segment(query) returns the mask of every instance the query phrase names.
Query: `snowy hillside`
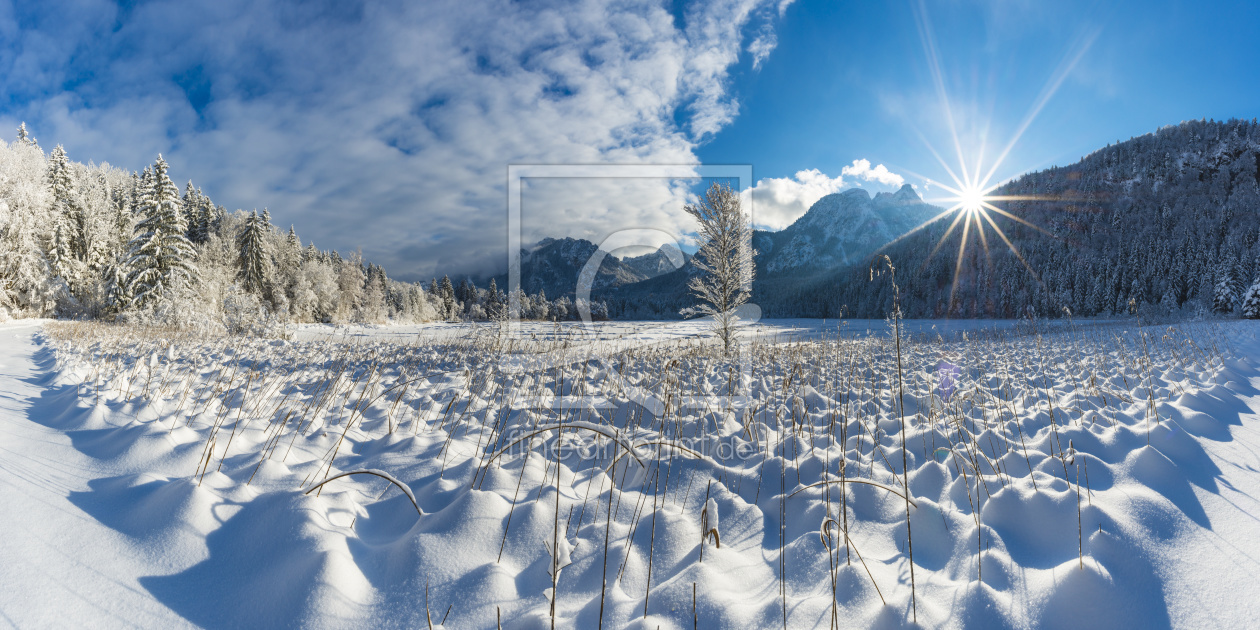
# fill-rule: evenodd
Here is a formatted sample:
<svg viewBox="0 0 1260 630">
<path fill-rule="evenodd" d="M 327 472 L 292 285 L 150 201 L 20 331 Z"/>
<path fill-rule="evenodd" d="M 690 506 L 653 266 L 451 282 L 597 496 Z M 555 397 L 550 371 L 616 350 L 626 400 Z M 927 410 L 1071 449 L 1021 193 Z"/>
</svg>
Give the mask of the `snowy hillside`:
<svg viewBox="0 0 1260 630">
<path fill-rule="evenodd" d="M 1036 228 L 992 214 L 1020 255 L 1016 256 L 990 231 L 987 250 L 972 240 L 961 263 L 957 286 L 953 286 L 961 228 L 944 240 L 937 255 L 929 258 L 950 223 L 942 221 L 885 249 L 902 271 L 903 307 L 911 317 L 1017 317 L 1031 310 L 1041 316 L 1059 317 L 1065 306 L 1078 315 L 1109 315 L 1136 312 L 1155 317 L 1237 312 L 1247 291 L 1260 277 L 1260 127 L 1254 120 L 1189 121 L 1100 149 L 1075 164 L 1022 175 L 991 193 L 1018 199 L 996 202 Z M 871 287 L 865 266 L 838 270 L 788 288 L 761 284 L 756 300 L 774 316 L 834 316 L 843 306 L 851 316 L 872 317 L 886 312 L 889 295 Z M 1218 299 L 1222 284 L 1227 295 Z"/>
<path fill-rule="evenodd" d="M 910 188 L 872 198 L 858 188 L 822 198 L 793 224 L 781 232 L 757 232 L 753 243 L 759 253 L 753 300 L 771 317 L 880 317 L 891 300 L 888 287 L 870 285 L 869 256 L 877 250 L 889 255 L 902 272 L 903 310 L 913 317 L 1018 317 L 1028 313 L 1059 318 L 1067 306 L 1074 314 L 1107 316 L 1138 312 L 1149 318 L 1240 312 L 1246 292 L 1260 276 L 1260 124 L 1232 119 L 1226 122 L 1190 121 L 1101 149 L 1075 164 L 1027 174 L 991 192 L 1016 199 L 994 202 L 1032 225 L 1024 225 L 992 212 L 1018 256 L 991 230 L 984 244 L 972 238 L 959 265 L 960 228 L 945 239 L 950 217 L 893 243 L 941 209 L 919 203 Z M 602 292 L 614 317 L 622 313 L 635 317 L 669 317 L 689 301 L 684 272 Z"/>
<path fill-rule="evenodd" d="M 1120 323 L 1042 328 L 1010 323 L 949 333 L 928 321 L 914 326 L 899 343 L 877 321 L 872 328 L 812 328 L 793 338 L 771 324 L 749 340 L 746 365 L 650 323 L 603 325 L 594 337 L 575 329 L 532 324 L 510 354 L 497 329 L 439 326 L 429 335 L 373 339 L 371 330 L 304 332 L 300 341 L 195 336 L 159 337 L 146 330 L 86 324 L 0 326 L 0 425 L 6 464 L 0 467 L 1 611 L 16 625 L 236 626 L 549 628 L 554 594 L 556 627 L 743 628 L 844 626 L 1003 627 L 1249 627 L 1257 617 L 1260 566 L 1244 545 L 1260 536 L 1257 471 L 1260 329 L 1248 321 L 1143 329 Z"/>
</svg>

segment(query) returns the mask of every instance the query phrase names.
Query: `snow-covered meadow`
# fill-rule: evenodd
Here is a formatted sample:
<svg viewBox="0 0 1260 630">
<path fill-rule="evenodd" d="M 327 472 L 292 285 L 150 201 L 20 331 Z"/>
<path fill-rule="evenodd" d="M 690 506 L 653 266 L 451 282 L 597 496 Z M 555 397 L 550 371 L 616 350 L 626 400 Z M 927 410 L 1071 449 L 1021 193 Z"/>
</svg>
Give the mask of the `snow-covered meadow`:
<svg viewBox="0 0 1260 630">
<path fill-rule="evenodd" d="M 563 627 L 862 627 L 919 624 L 925 627 L 1128 627 L 1247 626 L 1260 612 L 1245 594 L 1260 590 L 1260 564 L 1249 546 L 1260 532 L 1257 411 L 1256 325 L 1237 321 L 1138 327 L 1135 322 L 907 322 L 899 345 L 887 322 L 766 321 L 745 332 L 739 355 L 725 358 L 695 323 L 606 323 L 589 330 L 576 325 L 361 327 L 302 327 L 286 340 L 188 334 L 101 324 L 56 322 L 37 328 L 4 325 L 4 379 L 25 355 L 38 394 L 4 407 L 4 423 L 36 423 L 50 432 L 5 447 L 29 454 L 65 438 L 83 463 L 52 489 L 88 516 L 73 526 L 118 532 L 115 582 L 168 613 L 116 613 L 133 625 L 166 625 L 160 614 L 199 626 L 439 627 Z M 69 597 L 60 614 L 91 621 L 93 609 Z"/>
</svg>

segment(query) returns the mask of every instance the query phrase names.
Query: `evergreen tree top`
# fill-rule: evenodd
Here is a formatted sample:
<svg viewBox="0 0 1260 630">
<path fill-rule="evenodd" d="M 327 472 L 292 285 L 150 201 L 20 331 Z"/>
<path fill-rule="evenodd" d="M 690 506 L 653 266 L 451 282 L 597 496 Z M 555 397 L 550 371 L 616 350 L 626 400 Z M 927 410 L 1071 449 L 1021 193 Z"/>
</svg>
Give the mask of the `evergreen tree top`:
<svg viewBox="0 0 1260 630">
<path fill-rule="evenodd" d="M 160 155 L 152 167 L 146 167 L 137 191 L 137 211 L 142 217 L 135 227 L 136 235 L 129 244 L 130 256 L 127 264 L 132 270 L 127 280 L 128 292 L 134 295 L 134 303 L 141 307 L 164 300 L 174 292 L 180 292 L 188 287 L 198 274 L 194 261 L 196 253 L 186 235 L 187 231 L 178 189 L 168 175 L 168 165 Z"/>
<path fill-rule="evenodd" d="M 48 177 L 49 183 L 55 202 L 64 202 L 69 200 L 72 185 L 68 158 L 64 149 L 61 145 L 57 145 L 51 153 L 49 158 Z"/>
<path fill-rule="evenodd" d="M 38 146 L 37 141 L 33 138 L 30 137 L 24 122 L 22 122 L 17 129 L 17 142 L 27 146 Z"/>
</svg>

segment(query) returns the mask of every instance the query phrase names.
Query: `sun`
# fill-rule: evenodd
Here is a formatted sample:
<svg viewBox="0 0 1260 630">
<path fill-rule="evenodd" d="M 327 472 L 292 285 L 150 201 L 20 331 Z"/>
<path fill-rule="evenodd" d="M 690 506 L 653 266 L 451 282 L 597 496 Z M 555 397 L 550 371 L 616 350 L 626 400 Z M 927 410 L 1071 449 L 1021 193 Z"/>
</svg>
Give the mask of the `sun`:
<svg viewBox="0 0 1260 630">
<path fill-rule="evenodd" d="M 965 186 L 959 192 L 957 199 L 958 206 L 963 212 L 974 213 L 981 211 L 987 200 L 985 192 L 977 186 Z"/>
<path fill-rule="evenodd" d="M 930 200 L 946 206 L 943 211 L 883 246 L 881 250 L 941 220 L 949 221 L 948 227 L 937 241 L 935 246 L 924 261 L 925 266 L 939 251 L 952 234 L 961 226 L 961 233 L 950 290 L 949 303 L 952 309 L 959 275 L 962 270 L 968 243 L 974 233 L 987 259 L 990 255 L 987 231 L 992 231 L 1039 283 L 1040 279 L 992 216 L 996 214 L 1048 235 L 1046 230 L 996 205 L 1000 202 L 1044 200 L 1039 195 L 992 195 L 1001 184 L 986 185 L 988 177 L 978 180 L 970 177 L 965 168 L 965 161 L 960 159 L 963 174 L 960 178 L 946 165 L 946 169 L 952 178 L 954 186 L 933 180 L 927 180 L 929 185 L 953 195 Z M 979 160 L 975 168 L 979 171 Z"/>
</svg>

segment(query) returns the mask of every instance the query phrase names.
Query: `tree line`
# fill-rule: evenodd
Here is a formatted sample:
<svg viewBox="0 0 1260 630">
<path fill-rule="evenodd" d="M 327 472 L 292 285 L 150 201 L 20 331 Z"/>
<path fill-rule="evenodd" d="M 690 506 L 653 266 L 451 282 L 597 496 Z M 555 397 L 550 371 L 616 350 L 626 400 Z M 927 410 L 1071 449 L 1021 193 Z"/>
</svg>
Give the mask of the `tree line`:
<svg viewBox="0 0 1260 630">
<path fill-rule="evenodd" d="M 108 165 L 73 162 L 60 144 L 47 154 L 22 124 L 13 143 L 0 143 L 0 317 L 69 317 L 243 332 L 289 322 L 361 323 L 418 322 L 444 319 L 492 319 L 506 317 L 509 297 L 493 285 L 481 290 L 465 278 L 456 289 L 447 277 L 428 286 L 391 279 L 380 266 L 364 261 L 359 251 L 345 255 L 303 244 L 292 226 L 285 232 L 272 225 L 269 211 L 229 212 L 189 180 L 182 193 L 172 180 L 168 163 L 161 157 L 138 173 Z M 565 319 L 576 315 L 576 305 L 566 298 L 549 302 L 544 295 L 519 295 L 523 318 Z M 597 303 L 591 308 L 597 316 L 606 315 L 606 308 Z"/>
<path fill-rule="evenodd" d="M 908 318 L 998 318 L 1075 315 L 1108 317 L 1142 313 L 1151 318 L 1225 314 L 1260 318 L 1260 125 L 1255 120 L 1189 121 L 1100 149 L 1075 164 L 1027 174 L 1009 182 L 990 194 L 1009 198 L 995 204 L 1026 221 L 1027 225 L 992 214 L 1018 253 L 1013 252 L 985 223 L 988 243 L 981 243 L 973 229 L 959 265 L 961 228 L 946 236 L 952 216 L 883 249 L 898 266 L 902 309 Z M 868 265 L 857 265 L 795 282 L 758 283 L 753 298 L 770 316 L 825 317 L 882 317 L 888 313 L 891 297 L 885 283 L 871 282 Z"/>
</svg>

